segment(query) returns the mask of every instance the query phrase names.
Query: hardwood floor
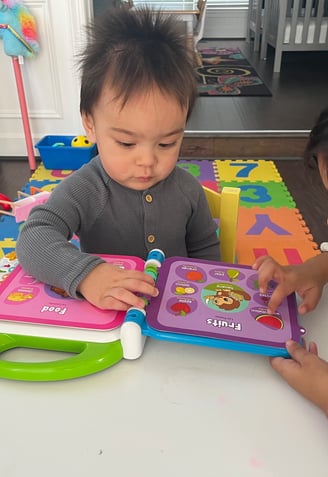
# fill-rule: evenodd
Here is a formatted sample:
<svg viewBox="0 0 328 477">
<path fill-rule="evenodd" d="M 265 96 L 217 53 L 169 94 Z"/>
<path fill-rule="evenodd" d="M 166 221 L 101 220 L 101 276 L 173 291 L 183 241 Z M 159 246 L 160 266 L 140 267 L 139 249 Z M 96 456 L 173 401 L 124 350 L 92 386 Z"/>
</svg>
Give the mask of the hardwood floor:
<svg viewBox="0 0 328 477">
<path fill-rule="evenodd" d="M 268 131 L 272 134 L 286 134 L 286 131 L 294 131 L 306 133 L 310 130 L 321 109 L 328 104 L 328 52 L 287 52 L 283 54 L 281 74 L 272 74 L 274 49 L 269 47 L 267 61 L 259 60 L 259 54 L 253 51 L 253 42 L 249 43 L 243 40 L 208 40 L 204 39 L 201 43 L 213 44 L 223 47 L 239 47 L 244 55 L 255 68 L 259 75 L 272 92 L 272 97 L 199 97 L 187 125 L 187 134 L 203 134 L 210 131 L 212 138 L 214 134 L 243 132 L 243 134 Z"/>
<path fill-rule="evenodd" d="M 283 54 L 281 74 L 273 73 L 274 48 L 268 47 L 268 60 L 260 60 L 258 53 L 253 51 L 253 42 L 232 39 L 222 40 L 205 39 L 200 43 L 222 47 L 238 47 L 271 91 L 272 97 L 201 97 L 197 99 L 194 109 L 187 124 L 181 155 L 189 157 L 265 157 L 269 158 L 290 157 L 302 157 L 308 135 L 321 110 L 328 105 L 328 52 L 287 52 Z"/>
<path fill-rule="evenodd" d="M 328 227 L 327 223 L 328 211 L 328 193 L 323 187 L 321 179 L 317 170 L 310 173 L 304 168 L 302 159 L 292 159 L 284 160 L 282 159 L 274 161 L 279 172 L 294 200 L 313 236 L 318 245 L 322 242 L 328 242 Z"/>
<path fill-rule="evenodd" d="M 28 181 L 31 175 L 27 159 L 3 158 L 0 157 L 0 193 L 5 195 L 13 201 L 17 196 L 17 191 L 21 189 Z"/>
<path fill-rule="evenodd" d="M 324 241 L 328 241 L 328 228 L 327 224 L 328 208 L 328 194 L 323 187 L 318 172 L 314 172 L 310 178 L 308 172 L 303 169 L 303 161 L 300 159 L 282 159 L 274 161 L 287 187 L 290 192 L 313 235 L 315 241 L 319 244 Z M 0 160 L 0 192 L 6 195 L 12 199 L 16 198 L 17 192 L 29 179 L 30 173 L 27 161 L 8 159 L 10 160 Z"/>
</svg>

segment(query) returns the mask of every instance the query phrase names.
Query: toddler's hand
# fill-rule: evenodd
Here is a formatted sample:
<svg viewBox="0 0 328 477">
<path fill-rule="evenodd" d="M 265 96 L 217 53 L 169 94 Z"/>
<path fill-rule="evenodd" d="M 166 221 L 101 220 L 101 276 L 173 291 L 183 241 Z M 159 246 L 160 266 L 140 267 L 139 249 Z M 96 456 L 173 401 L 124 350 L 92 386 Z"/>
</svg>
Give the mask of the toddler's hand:
<svg viewBox="0 0 328 477">
<path fill-rule="evenodd" d="M 302 299 L 298 309 L 299 313 L 303 314 L 314 309 L 319 302 L 326 279 L 325 275 L 320 270 L 323 268 L 320 262 L 322 256 L 317 256 L 299 265 L 280 266 L 272 257 L 264 256 L 257 259 L 253 265 L 253 269 L 258 271 L 258 280 L 260 291 L 265 293 L 271 279 L 278 284 L 273 292 L 268 304 L 268 313 L 274 313 L 284 298 L 295 290 Z"/>
<path fill-rule="evenodd" d="M 328 415 L 328 363 L 317 356 L 318 352 L 316 344 L 311 341 L 308 352 L 306 349 L 305 342 L 303 347 L 291 340 L 286 343 L 286 347 L 292 359 L 279 357 L 270 358 L 271 365 L 286 381 L 289 385 L 302 395 L 320 408 Z"/>
<path fill-rule="evenodd" d="M 255 261 L 252 267 L 253 269 L 258 271 L 258 281 L 260 292 L 264 293 L 267 291 L 269 283 L 272 279 L 277 285 L 272 295 L 268 304 L 268 313 L 274 313 L 284 298 L 295 290 L 295 277 L 293 277 L 293 267 L 283 266 L 279 265 L 271 256 L 262 256 Z"/>
<path fill-rule="evenodd" d="M 101 309 L 126 310 L 132 306 L 140 308 L 144 308 L 145 304 L 144 300 L 137 294 L 153 297 L 158 296 L 158 291 L 154 285 L 154 280 L 148 275 L 141 271 L 131 270 L 123 270 L 115 266 L 108 263 L 103 263 L 94 268 L 79 285 L 78 290 L 84 297 L 84 298 L 97 307 Z"/>
</svg>

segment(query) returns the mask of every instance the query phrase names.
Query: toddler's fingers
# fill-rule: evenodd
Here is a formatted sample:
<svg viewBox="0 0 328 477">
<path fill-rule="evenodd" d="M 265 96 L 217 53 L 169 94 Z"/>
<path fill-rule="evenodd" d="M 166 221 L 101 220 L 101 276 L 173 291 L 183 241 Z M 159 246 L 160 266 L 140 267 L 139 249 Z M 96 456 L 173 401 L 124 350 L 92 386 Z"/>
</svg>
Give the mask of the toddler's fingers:
<svg viewBox="0 0 328 477">
<path fill-rule="evenodd" d="M 270 357 L 270 363 L 272 367 L 276 371 L 280 374 L 282 374 L 282 370 L 284 367 L 288 358 L 278 357 Z"/>
<path fill-rule="evenodd" d="M 116 287 L 118 288 L 112 288 L 107 295 L 106 295 L 101 299 L 100 308 L 105 309 L 126 310 L 131 307 L 141 308 L 145 307 L 146 303 L 145 299 L 124 288 Z"/>
<path fill-rule="evenodd" d="M 258 270 L 258 269 L 263 263 L 264 262 L 268 260 L 273 260 L 268 255 L 265 255 L 258 257 L 253 264 L 252 267 L 254 270 Z"/>
<path fill-rule="evenodd" d="M 317 356 L 318 356 L 318 348 L 316 343 L 314 342 L 310 342 L 309 345 L 309 352 Z"/>
<path fill-rule="evenodd" d="M 107 296 L 102 299 L 101 302 L 94 305 L 103 310 L 104 310 L 127 311 L 130 307 L 131 306 L 111 296 Z M 142 307 L 137 307 L 140 308 Z"/>
<path fill-rule="evenodd" d="M 149 275 L 141 271 L 133 270 L 128 271 L 124 272 L 124 279 L 130 278 L 129 279 L 141 282 L 149 283 L 150 285 L 154 285 L 154 279 Z"/>
<path fill-rule="evenodd" d="M 300 383 L 301 379 L 300 372 L 301 374 L 301 367 L 299 363 L 292 359 L 280 357 L 273 357 L 275 358 L 270 358 L 270 362 L 273 369 L 291 386 L 295 389 L 297 389 Z"/>
<path fill-rule="evenodd" d="M 301 346 L 293 340 L 286 341 L 286 348 L 292 359 L 287 358 L 279 357 L 270 358 L 270 362 L 272 367 L 283 377 L 287 379 L 291 370 L 299 366 L 308 352 Z"/>
<path fill-rule="evenodd" d="M 291 357 L 298 363 L 301 364 L 303 363 L 304 359 L 308 354 L 308 351 L 303 347 L 296 342 L 292 340 L 288 340 L 286 343 L 286 348 Z"/>
<path fill-rule="evenodd" d="M 142 280 L 137 280 L 134 278 L 129 278 L 117 284 L 113 289 L 124 289 L 130 292 L 137 293 L 141 295 L 147 295 L 153 297 L 158 296 L 158 289 L 154 286 L 154 282 L 151 278 L 152 283 L 147 282 Z M 137 305 L 132 305 L 135 306 Z"/>
<path fill-rule="evenodd" d="M 283 300 L 289 293 L 289 291 L 281 284 L 277 286 L 273 292 L 271 297 L 268 303 L 268 312 L 270 313 L 274 313 Z"/>
<path fill-rule="evenodd" d="M 299 305 L 298 309 L 300 314 L 304 314 L 314 309 L 318 303 L 320 299 L 321 295 L 321 291 L 316 288 L 312 288 L 303 293 L 302 295 L 301 293 L 302 301 Z"/>
<path fill-rule="evenodd" d="M 258 280 L 259 288 L 261 292 L 266 292 L 268 285 L 268 283 L 272 280 L 279 282 L 282 280 L 281 273 L 281 267 L 270 257 L 266 257 L 261 261 L 262 256 L 253 264 L 253 268 L 258 271 Z"/>
</svg>

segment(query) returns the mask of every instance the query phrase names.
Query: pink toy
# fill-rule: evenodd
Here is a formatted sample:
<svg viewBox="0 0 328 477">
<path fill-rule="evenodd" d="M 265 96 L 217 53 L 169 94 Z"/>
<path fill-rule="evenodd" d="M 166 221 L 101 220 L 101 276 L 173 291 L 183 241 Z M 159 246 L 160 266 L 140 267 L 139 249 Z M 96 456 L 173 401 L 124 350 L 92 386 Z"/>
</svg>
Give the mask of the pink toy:
<svg viewBox="0 0 328 477">
<path fill-rule="evenodd" d="M 10 211 L 11 207 L 11 202 L 10 198 L 5 195 L 0 193 L 0 205 L 4 211 Z"/>
<path fill-rule="evenodd" d="M 12 60 L 17 88 L 23 124 L 30 170 L 35 170 L 36 166 L 27 108 L 23 83 L 20 66 L 20 62 L 22 62 L 22 57 L 32 57 L 38 52 L 39 48 L 37 40 L 36 26 L 33 18 L 28 9 L 17 0 L 0 0 L 0 39 L 3 39 L 5 53 L 13 58 Z"/>
<path fill-rule="evenodd" d="M 7 206 L 7 211 L 0 211 L 2 214 L 14 216 L 17 223 L 23 222 L 27 219 L 30 212 L 36 205 L 40 205 L 45 203 L 48 199 L 51 193 L 47 191 L 42 191 L 34 195 L 29 195 L 19 191 L 17 196 L 24 196 L 24 198 L 13 202 L 6 200 L 2 200 L 0 196 L 0 203 L 3 207 Z M 8 205 L 12 210 L 10 213 L 8 210 Z"/>
<path fill-rule="evenodd" d="M 122 325 L 125 315 L 125 311 L 105 310 L 98 309 L 84 300 L 77 300 L 70 297 L 61 289 L 39 282 L 18 265 L 1 286 L 0 301 L 0 328 L 8 325 L 13 333 L 73 339 L 85 339 L 86 341 L 103 342 L 111 341 L 114 330 Z M 113 255 L 99 255 L 106 261 L 119 268 L 129 270 L 143 270 L 144 264 L 143 260 L 138 257 Z M 116 330 L 115 339 L 119 337 L 118 329 Z"/>
</svg>

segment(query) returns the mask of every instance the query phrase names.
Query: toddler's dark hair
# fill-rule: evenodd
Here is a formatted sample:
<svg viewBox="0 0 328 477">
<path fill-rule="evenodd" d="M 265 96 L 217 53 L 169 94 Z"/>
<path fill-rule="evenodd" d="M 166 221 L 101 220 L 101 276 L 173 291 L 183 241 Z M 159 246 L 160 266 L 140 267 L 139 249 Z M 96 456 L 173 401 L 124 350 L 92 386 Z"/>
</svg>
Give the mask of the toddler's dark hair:
<svg viewBox="0 0 328 477">
<path fill-rule="evenodd" d="M 187 48 L 186 36 L 182 30 L 184 24 L 178 21 L 176 17 L 145 7 L 134 9 L 112 9 L 99 16 L 87 27 L 88 37 L 88 43 L 80 59 L 81 81 L 80 111 L 89 115 L 97 102 L 105 85 L 114 89 L 116 94 L 115 99 L 120 99 L 123 107 L 130 97 L 139 92 L 146 92 L 157 86 L 165 94 L 175 97 L 182 107 L 187 107 L 189 116 L 198 93 L 193 61 L 194 54 L 192 49 Z"/>
<path fill-rule="evenodd" d="M 305 150 L 304 155 L 305 165 L 311 168 L 317 168 L 317 155 L 320 151 L 321 156 L 326 160 L 328 170 L 328 106 L 320 114 L 314 126 L 311 131 Z"/>
</svg>

